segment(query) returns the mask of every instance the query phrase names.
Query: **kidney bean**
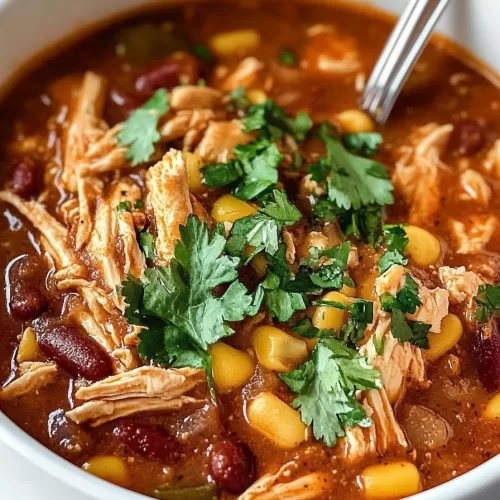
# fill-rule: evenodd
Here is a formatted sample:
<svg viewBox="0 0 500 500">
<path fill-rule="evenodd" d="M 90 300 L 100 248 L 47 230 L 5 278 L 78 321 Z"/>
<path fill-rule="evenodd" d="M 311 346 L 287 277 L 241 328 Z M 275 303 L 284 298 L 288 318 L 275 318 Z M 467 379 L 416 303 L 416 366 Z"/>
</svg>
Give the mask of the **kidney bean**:
<svg viewBox="0 0 500 500">
<path fill-rule="evenodd" d="M 30 286 L 21 286 L 15 290 L 11 298 L 10 307 L 11 312 L 14 317 L 21 320 L 30 320 L 38 317 L 46 311 L 48 307 L 48 301 L 44 294 L 37 288 Z"/>
<path fill-rule="evenodd" d="M 200 72 L 200 63 L 192 55 L 181 52 L 172 55 L 160 62 L 158 62 L 148 68 L 136 79 L 135 84 L 136 90 L 142 93 L 151 93 L 160 88 L 171 88 L 181 84 L 194 84 L 198 81 Z"/>
<path fill-rule="evenodd" d="M 237 494 L 241 493 L 251 485 L 254 480 L 255 473 L 254 458 L 250 450 L 244 443 L 228 440 L 224 440 L 214 444 L 210 454 L 210 462 L 212 471 L 212 475 L 217 485 L 222 488 L 233 494 Z"/>
<path fill-rule="evenodd" d="M 129 113 L 140 107 L 144 104 L 144 98 L 132 93 L 114 89 L 111 91 L 110 96 L 112 102 Z"/>
<path fill-rule="evenodd" d="M 91 381 L 98 381 L 112 374 L 112 363 L 109 357 L 97 343 L 87 336 L 83 335 L 80 330 L 76 325 L 67 324 L 53 325 L 45 325 L 41 328 L 36 328 L 37 340 L 41 350 L 45 355 L 67 370 L 73 376 L 79 376 Z"/>
<path fill-rule="evenodd" d="M 471 156 L 477 153 L 484 147 L 486 140 L 486 134 L 484 126 L 476 120 L 469 119 L 458 122 L 455 126 L 449 142 L 449 146 L 451 150 L 456 151 L 463 156 Z"/>
<path fill-rule="evenodd" d="M 19 282 L 27 280 L 31 280 L 37 277 L 37 275 L 40 276 L 43 271 L 47 272 L 46 268 L 46 264 L 43 262 L 43 258 L 40 256 L 35 256 L 27 255 L 22 258 L 17 260 L 12 267 L 10 274 L 15 281 Z"/>
<path fill-rule="evenodd" d="M 92 450 L 95 444 L 94 440 L 91 434 L 85 430 L 82 426 L 77 424 L 70 419 L 66 417 L 65 411 L 61 409 L 57 409 L 50 414 L 47 423 L 47 428 L 50 440 L 57 449 L 60 454 L 67 458 L 73 458 L 85 454 L 89 454 Z"/>
<path fill-rule="evenodd" d="M 473 343 L 473 352 L 475 359 L 479 379 L 485 388 L 489 391 L 496 391 L 500 390 L 500 317 L 492 317 L 479 333 L 475 335 Z"/>
<path fill-rule="evenodd" d="M 39 191 L 40 185 L 40 177 L 41 169 L 39 164 L 31 157 L 26 156 L 13 163 L 11 177 L 10 188 L 13 192 L 24 198 L 29 198 L 35 195 Z"/>
<path fill-rule="evenodd" d="M 114 429 L 114 433 L 119 439 L 124 444 L 135 452 L 146 457 L 168 462 L 180 459 L 181 451 L 181 446 L 178 440 L 174 437 L 170 435 L 161 427 L 144 424 L 129 423 L 120 425 Z"/>
</svg>

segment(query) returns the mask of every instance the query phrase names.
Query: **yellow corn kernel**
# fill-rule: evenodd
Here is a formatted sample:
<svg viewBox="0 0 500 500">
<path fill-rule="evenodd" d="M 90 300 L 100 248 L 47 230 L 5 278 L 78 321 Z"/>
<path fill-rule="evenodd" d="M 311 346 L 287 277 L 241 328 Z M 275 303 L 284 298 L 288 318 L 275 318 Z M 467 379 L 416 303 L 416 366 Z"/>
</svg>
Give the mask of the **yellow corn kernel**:
<svg viewBox="0 0 500 500">
<path fill-rule="evenodd" d="M 437 263 L 441 254 L 441 246 L 439 241 L 436 237 L 426 230 L 419 227 L 410 225 L 405 227 L 405 231 L 409 241 L 406 250 L 406 254 L 418 265 L 422 267 L 427 267 Z"/>
<path fill-rule="evenodd" d="M 421 489 L 420 475 L 416 466 L 409 462 L 401 461 L 393 462 L 375 465 L 366 467 L 362 472 L 360 477 L 362 486 L 367 499 L 377 499 L 386 500 L 394 498 L 401 498 L 418 493 Z"/>
<path fill-rule="evenodd" d="M 265 276 L 267 268 L 268 262 L 264 254 L 260 253 L 259 253 L 252 259 L 251 264 L 251 265 L 255 271 L 258 277 L 262 278 Z"/>
<path fill-rule="evenodd" d="M 308 350 L 308 351 L 312 352 L 316 346 L 318 342 L 318 338 L 305 338 L 304 341 L 306 343 Z"/>
<path fill-rule="evenodd" d="M 246 95 L 248 99 L 252 105 L 256 105 L 261 104 L 267 100 L 268 98 L 267 94 L 263 91 L 259 89 L 251 89 L 246 92 Z"/>
<path fill-rule="evenodd" d="M 114 456 L 108 456 L 102 455 L 100 456 L 95 456 L 88 460 L 82 467 L 87 472 L 107 481 L 123 486 L 128 483 L 128 472 L 126 464 L 122 458 Z"/>
<path fill-rule="evenodd" d="M 378 271 L 374 270 L 375 271 L 370 271 L 366 273 L 362 281 L 358 285 L 358 296 L 363 299 L 373 301 L 376 299 L 375 288 L 375 281 L 378 276 Z"/>
<path fill-rule="evenodd" d="M 25 329 L 21 340 L 16 358 L 17 362 L 20 363 L 27 361 L 34 361 L 38 358 L 39 350 L 34 330 L 30 327 Z"/>
<path fill-rule="evenodd" d="M 270 326 L 260 326 L 253 331 L 253 345 L 260 364 L 269 369 L 280 372 L 284 372 L 289 371 L 295 368 L 308 358 L 307 344 L 302 340 L 294 337 L 277 328 Z"/>
<path fill-rule="evenodd" d="M 286 449 L 290 449 L 294 448 L 307 439 L 307 426 L 301 421 L 299 412 L 293 409 L 273 394 L 268 392 L 265 392 L 258 395 L 249 405 L 247 409 L 247 416 L 249 424 L 255 429 L 264 435 L 280 448 Z"/>
<path fill-rule="evenodd" d="M 210 352 L 212 363 L 212 368 L 215 385 L 219 393 L 226 394 L 243 385 L 248 381 L 254 372 L 255 364 L 251 356 L 222 342 L 218 342 L 210 347 Z"/>
<path fill-rule="evenodd" d="M 196 154 L 188 152 L 184 152 L 183 155 L 186 162 L 186 168 L 188 181 L 188 185 L 190 192 L 195 193 L 199 192 L 203 190 L 202 181 L 202 175 L 200 170 L 203 165 L 200 156 Z"/>
<path fill-rule="evenodd" d="M 347 320 L 347 311 L 330 306 L 318 306 L 314 312 L 312 322 L 315 327 L 321 329 L 339 329 L 344 325 Z M 321 298 L 321 300 L 338 302 L 345 305 L 351 305 L 352 301 L 349 297 L 339 292 L 334 291 L 328 293 Z"/>
<path fill-rule="evenodd" d="M 248 29 L 234 31 L 221 33 L 212 37 L 210 41 L 210 45 L 215 54 L 222 57 L 240 54 L 243 52 L 247 52 L 256 48 L 260 45 L 261 39 L 260 35 L 257 31 Z"/>
<path fill-rule="evenodd" d="M 355 287 L 351 287 L 346 285 L 345 284 L 339 292 L 346 296 L 352 298 L 356 297 L 357 293 L 357 291 Z"/>
<path fill-rule="evenodd" d="M 483 413 L 483 418 L 490 420 L 496 420 L 500 419 L 500 393 L 495 395 L 489 400 Z"/>
<path fill-rule="evenodd" d="M 434 361 L 441 357 L 455 346 L 461 338 L 463 331 L 463 326 L 461 321 L 458 316 L 450 313 L 446 316 L 442 320 L 440 333 L 428 333 L 429 349 L 425 351 L 425 355 L 428 360 Z"/>
<path fill-rule="evenodd" d="M 219 198 L 214 204 L 212 208 L 212 217 L 218 222 L 234 222 L 239 219 L 256 213 L 257 211 L 253 206 L 231 195 L 227 194 Z"/>
<path fill-rule="evenodd" d="M 342 112 L 336 116 L 336 118 L 342 128 L 345 132 L 350 133 L 370 132 L 374 130 L 374 122 L 367 114 L 362 111 L 355 109 L 351 109 Z"/>
</svg>

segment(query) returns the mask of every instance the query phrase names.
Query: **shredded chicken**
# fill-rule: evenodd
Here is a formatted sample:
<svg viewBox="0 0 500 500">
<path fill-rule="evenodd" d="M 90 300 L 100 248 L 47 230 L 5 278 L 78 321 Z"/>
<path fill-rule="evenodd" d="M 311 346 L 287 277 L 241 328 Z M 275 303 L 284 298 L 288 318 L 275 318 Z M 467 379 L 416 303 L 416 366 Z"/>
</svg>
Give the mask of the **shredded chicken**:
<svg viewBox="0 0 500 500">
<path fill-rule="evenodd" d="M 211 122 L 203 138 L 197 147 L 195 151 L 202 159 L 205 163 L 220 162 L 226 162 L 232 158 L 233 151 L 234 147 L 240 144 L 246 144 L 252 140 L 252 136 L 242 131 L 241 121 L 237 120 L 228 121 Z"/>
<path fill-rule="evenodd" d="M 485 207 L 489 205 L 492 194 L 492 189 L 481 174 L 471 169 L 467 169 L 460 175 L 459 182 L 463 191 L 459 194 L 459 198 L 466 201 L 475 201 L 481 204 Z"/>
<path fill-rule="evenodd" d="M 402 195 L 410 207 L 409 216 L 409 224 L 424 225 L 432 223 L 438 213 L 441 202 L 441 194 L 439 176 L 439 168 L 446 168 L 441 162 L 440 157 L 453 131 L 453 125 L 438 126 L 434 124 L 430 124 L 419 129 L 413 138 L 413 147 L 406 150 L 404 155 L 396 164 L 396 168 L 393 178 L 393 182 L 396 188 Z"/>
<path fill-rule="evenodd" d="M 37 391 L 56 381 L 58 369 L 56 363 L 34 362 L 24 362 L 19 365 L 19 377 L 14 380 L 0 390 L 0 399 L 10 399 L 23 396 L 29 393 Z"/>
<path fill-rule="evenodd" d="M 474 297 L 477 296 L 479 287 L 485 283 L 475 272 L 467 271 L 465 267 L 451 268 L 453 267 L 444 266 L 439 269 L 439 276 L 445 288 L 450 293 L 450 301 L 455 304 L 467 302 L 469 304 L 471 304 Z"/>
<path fill-rule="evenodd" d="M 77 180 L 78 204 L 78 211 L 77 232 L 75 240 L 75 250 L 80 250 L 90 237 L 93 227 L 93 212 L 97 203 L 97 200 L 103 191 L 103 183 L 94 177 L 79 177 Z"/>
<path fill-rule="evenodd" d="M 331 488 L 331 482 L 329 477 L 323 473 L 313 472 L 306 475 L 297 477 L 297 474 L 299 469 L 296 463 L 292 461 L 285 464 L 274 474 L 266 474 L 253 483 L 243 494 L 238 497 L 238 500 L 273 500 L 277 499 L 290 500 L 306 500 L 320 498 L 326 494 Z"/>
<path fill-rule="evenodd" d="M 188 216 L 193 212 L 189 194 L 185 159 L 180 151 L 170 150 L 159 162 L 148 171 L 147 185 L 149 192 L 147 199 L 147 205 L 153 211 L 156 233 L 155 247 L 157 254 L 157 265 L 167 265 L 173 255 L 175 242 L 180 238 L 179 226 L 185 224 Z"/>
<path fill-rule="evenodd" d="M 176 87 L 172 90 L 170 98 L 170 105 L 173 110 L 213 109 L 221 106 L 223 94 L 220 90 L 213 88 L 188 85 Z"/>
<path fill-rule="evenodd" d="M 461 254 L 476 254 L 486 247 L 498 226 L 498 219 L 492 215 L 472 215 L 468 217 L 467 225 L 458 220 L 450 220 L 449 225 L 452 236 L 457 246 L 456 253 Z"/>
<path fill-rule="evenodd" d="M 284 228 L 282 231 L 283 240 L 284 240 L 286 248 L 286 260 L 289 265 L 293 265 L 295 261 L 296 255 L 295 246 L 294 241 L 292 235 L 289 231 Z"/>
<path fill-rule="evenodd" d="M 224 79 L 220 86 L 221 89 L 228 92 L 235 89 L 242 87 L 248 88 L 255 82 L 260 72 L 264 68 L 264 64 L 255 57 L 248 57 L 243 59 L 234 71 Z"/>
</svg>

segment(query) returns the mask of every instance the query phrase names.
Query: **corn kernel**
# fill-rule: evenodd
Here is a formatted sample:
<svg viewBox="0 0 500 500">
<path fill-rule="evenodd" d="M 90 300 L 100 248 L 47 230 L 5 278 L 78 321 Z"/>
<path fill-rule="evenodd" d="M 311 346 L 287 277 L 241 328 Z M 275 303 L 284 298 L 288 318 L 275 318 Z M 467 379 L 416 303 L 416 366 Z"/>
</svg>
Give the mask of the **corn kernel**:
<svg viewBox="0 0 500 500">
<path fill-rule="evenodd" d="M 267 94 L 263 91 L 259 89 L 251 89 L 246 92 L 246 95 L 251 104 L 254 105 L 262 104 L 264 102 L 268 99 Z"/>
<path fill-rule="evenodd" d="M 376 301 L 375 286 L 375 281 L 378 276 L 378 271 L 374 270 L 368 272 L 364 275 L 363 280 L 358 283 L 358 296 L 365 300 Z"/>
<path fill-rule="evenodd" d="M 86 471 L 91 474 L 100 478 L 118 485 L 125 486 L 128 482 L 128 473 L 126 463 L 122 458 L 114 456 L 103 456 L 95 456 L 88 460 L 82 467 Z"/>
<path fill-rule="evenodd" d="M 300 418 L 299 412 L 293 409 L 288 405 L 282 401 L 272 393 L 265 392 L 258 395 L 249 405 L 247 411 L 248 423 L 255 429 L 264 435 L 272 441 L 279 447 L 285 449 L 290 449 L 294 448 L 307 439 L 307 428 Z"/>
<path fill-rule="evenodd" d="M 212 210 L 212 217 L 218 222 L 234 222 L 239 219 L 256 213 L 257 211 L 253 206 L 231 195 L 227 194 L 219 198 L 214 204 Z"/>
<path fill-rule="evenodd" d="M 304 341 L 306 344 L 309 352 L 312 352 L 316 346 L 318 342 L 318 338 L 316 337 L 314 338 L 305 338 Z"/>
<path fill-rule="evenodd" d="M 418 265 L 422 267 L 427 267 L 437 263 L 441 254 L 441 246 L 439 240 L 429 232 L 419 227 L 410 225 L 405 227 L 405 231 L 409 241 L 406 250 L 406 254 Z"/>
<path fill-rule="evenodd" d="M 216 388 L 219 393 L 226 394 L 243 385 L 248 381 L 254 372 L 255 364 L 251 356 L 222 342 L 218 342 L 211 346 L 209 351 L 211 356 L 213 376 Z"/>
<path fill-rule="evenodd" d="M 489 400 L 483 413 L 483 418 L 490 420 L 496 420 L 500 419 L 500 393 L 495 395 Z"/>
<path fill-rule="evenodd" d="M 39 350 L 34 329 L 29 327 L 25 329 L 21 340 L 16 358 L 17 362 L 20 363 L 27 361 L 34 361 L 38 358 Z"/>
<path fill-rule="evenodd" d="M 312 322 L 315 327 L 321 329 L 334 329 L 339 330 L 347 322 L 347 311 L 337 308 L 329 306 L 318 306 L 314 312 Z M 351 305 L 352 301 L 349 297 L 339 292 L 333 291 L 335 292 L 330 292 L 323 296 L 321 300 L 338 302 L 345 305 Z"/>
<path fill-rule="evenodd" d="M 190 192 L 195 193 L 199 192 L 203 190 L 202 181 L 202 177 L 200 169 L 203 165 L 201 159 L 199 155 L 193 153 L 185 152 L 183 155 L 186 162 L 186 169 L 187 173 L 188 185 Z"/>
<path fill-rule="evenodd" d="M 269 326 L 262 326 L 255 329 L 253 333 L 253 345 L 260 364 L 269 369 L 280 372 L 284 372 L 289 371 L 295 368 L 308 358 L 307 344 L 302 340 L 294 337 L 277 328 Z"/>
<path fill-rule="evenodd" d="M 431 331 L 428 335 L 429 345 L 429 349 L 425 351 L 425 355 L 428 360 L 434 361 L 441 357 L 455 346 L 461 338 L 463 331 L 462 323 L 458 316 L 450 313 L 446 316 L 442 320 L 440 333 L 433 333 Z"/>
<path fill-rule="evenodd" d="M 209 44 L 217 56 L 224 57 L 239 54 L 250 51 L 256 48 L 260 45 L 261 39 L 260 34 L 254 30 L 247 29 L 221 33 L 212 37 Z"/>
<path fill-rule="evenodd" d="M 351 133 L 370 132 L 374 130 L 374 123 L 372 119 L 365 113 L 359 110 L 355 109 L 351 109 L 342 112 L 336 116 L 336 118 L 343 130 L 347 133 Z"/>
<path fill-rule="evenodd" d="M 360 478 L 366 499 L 375 499 L 386 500 L 394 498 L 401 498 L 418 493 L 421 489 L 420 475 L 416 466 L 409 462 L 401 461 L 393 462 L 375 465 L 366 467 L 362 472 Z"/>
<path fill-rule="evenodd" d="M 356 297 L 357 293 L 357 291 L 355 287 L 351 287 L 346 285 L 344 285 L 340 291 L 340 293 L 348 297 L 352 298 Z"/>
<path fill-rule="evenodd" d="M 258 277 L 262 278 L 265 276 L 267 268 L 268 262 L 264 254 L 260 253 L 259 253 L 252 259 L 251 264 L 251 265 L 255 271 Z"/>
</svg>

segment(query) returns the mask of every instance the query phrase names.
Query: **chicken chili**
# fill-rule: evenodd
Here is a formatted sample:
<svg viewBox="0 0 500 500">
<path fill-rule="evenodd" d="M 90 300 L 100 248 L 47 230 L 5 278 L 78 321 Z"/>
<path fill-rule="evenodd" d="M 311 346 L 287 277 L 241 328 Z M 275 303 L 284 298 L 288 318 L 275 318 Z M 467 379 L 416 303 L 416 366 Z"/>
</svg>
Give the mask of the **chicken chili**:
<svg viewBox="0 0 500 500">
<path fill-rule="evenodd" d="M 379 128 L 356 106 L 364 85 L 393 23 L 373 12 L 297 3 L 215 4 L 211 2 L 138 16 L 79 43 L 29 75 L 2 104 L 0 124 L 1 199 L 1 266 L 5 273 L 0 350 L 0 409 L 41 443 L 91 474 L 158 499 L 399 499 L 452 479 L 500 452 L 500 295 L 500 234 L 498 225 L 500 178 L 500 91 L 466 61 L 453 56 L 450 45 L 436 39 L 421 57 L 387 126 Z"/>
</svg>

